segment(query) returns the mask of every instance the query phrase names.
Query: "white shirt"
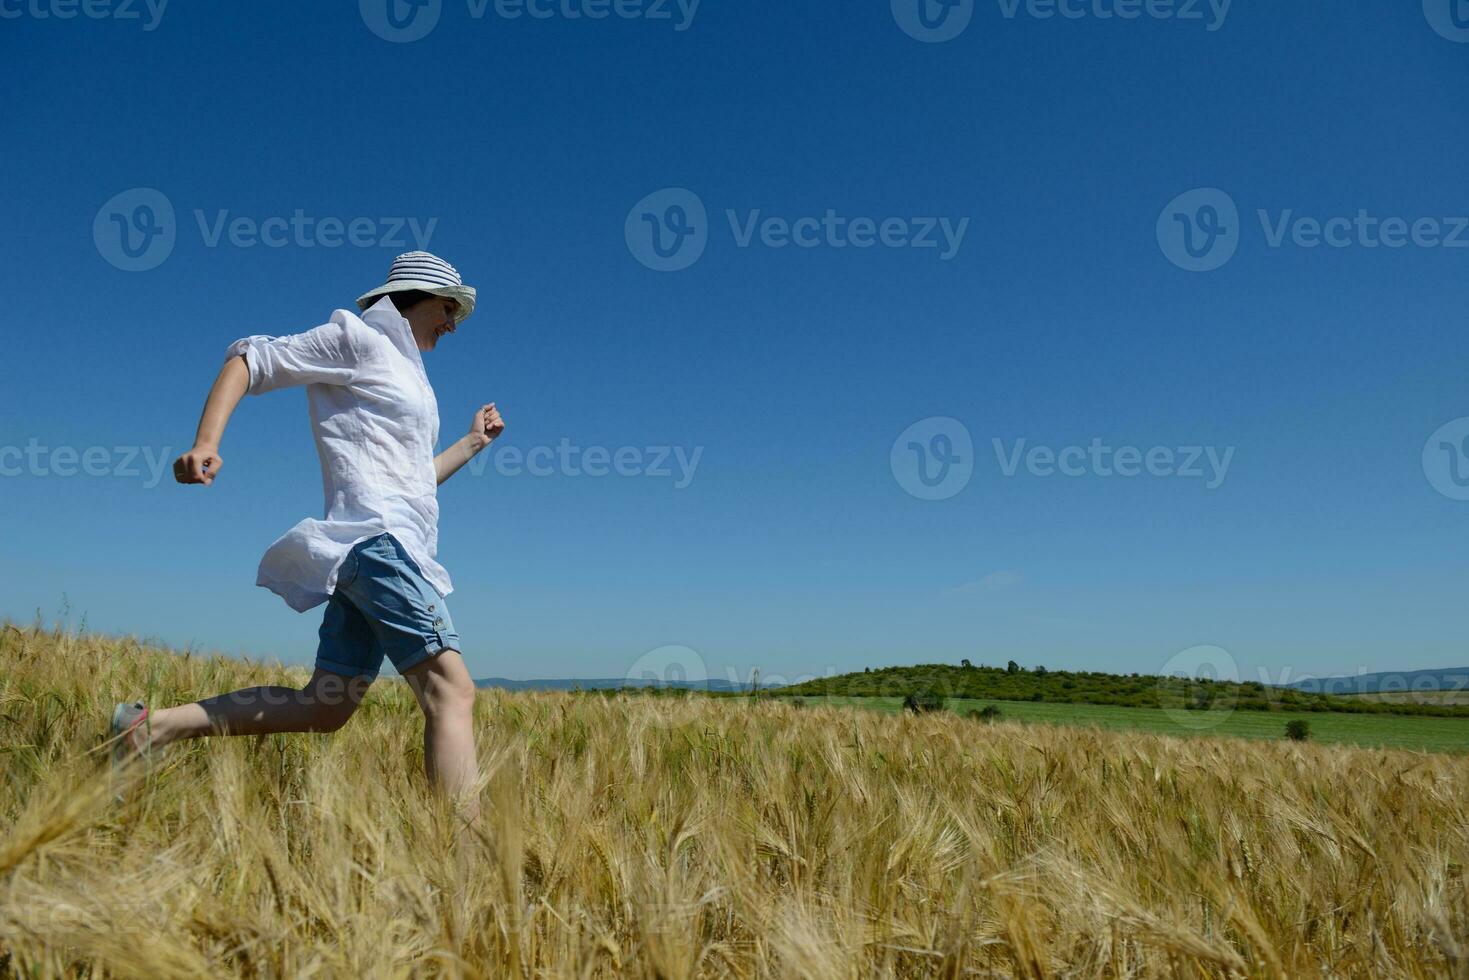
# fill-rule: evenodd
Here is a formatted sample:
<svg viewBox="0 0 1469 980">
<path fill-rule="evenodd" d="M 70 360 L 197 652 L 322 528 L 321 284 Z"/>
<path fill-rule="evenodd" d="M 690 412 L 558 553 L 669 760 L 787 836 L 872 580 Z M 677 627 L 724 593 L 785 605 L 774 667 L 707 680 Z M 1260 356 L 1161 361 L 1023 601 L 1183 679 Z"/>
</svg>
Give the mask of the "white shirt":
<svg viewBox="0 0 1469 980">
<path fill-rule="evenodd" d="M 364 312 L 336 309 L 328 323 L 302 333 L 285 337 L 249 336 L 229 346 L 227 359 L 244 354 L 249 368 L 249 395 L 305 384 L 311 424 L 320 459 L 324 488 L 324 520 L 305 519 L 273 543 L 260 561 L 256 584 L 281 596 L 295 610 L 303 612 L 326 601 L 334 590 L 340 564 L 355 543 L 388 531 L 397 538 L 441 597 L 453 591 L 450 577 L 436 561 L 438 509 L 434 447 L 440 430 L 437 403 L 409 324 L 386 295 Z"/>
</svg>

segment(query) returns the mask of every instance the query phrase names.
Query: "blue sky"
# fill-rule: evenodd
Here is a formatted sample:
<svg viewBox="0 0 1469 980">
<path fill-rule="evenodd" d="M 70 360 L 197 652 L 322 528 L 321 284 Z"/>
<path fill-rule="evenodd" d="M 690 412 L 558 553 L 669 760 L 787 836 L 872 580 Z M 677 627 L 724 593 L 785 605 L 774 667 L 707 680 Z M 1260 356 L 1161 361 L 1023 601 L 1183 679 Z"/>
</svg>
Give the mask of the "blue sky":
<svg viewBox="0 0 1469 980">
<path fill-rule="evenodd" d="M 621 676 L 650 651 L 687 647 L 711 673 L 797 677 L 892 663 L 1015 660 L 1057 668 L 1157 672 L 1201 644 L 1221 647 L 1248 678 L 1469 664 L 1463 621 L 1469 422 L 1469 239 L 1466 182 L 1469 10 L 1442 4 L 1099 3 L 979 2 L 918 17 L 917 0 L 834 3 L 447 0 L 388 19 L 384 2 L 95 4 L 87 16 L 53 0 L 1 0 L 4 186 L 7 372 L 0 404 L 0 616 L 85 615 L 89 627 L 300 664 L 313 659 L 320 609 L 300 616 L 253 583 L 258 558 L 280 533 L 321 509 L 320 480 L 300 390 L 247 399 L 226 433 L 224 475 L 210 490 L 152 481 L 147 462 L 184 451 L 226 346 L 239 336 L 308 330 L 377 282 L 417 229 L 480 290 L 478 312 L 427 361 L 448 441 L 483 400 L 498 401 L 510 430 L 496 450 L 623 449 L 626 475 L 592 476 L 558 461 L 541 477 L 497 457 L 441 487 L 440 558 L 456 580 L 450 605 L 475 676 Z M 148 223 L 138 188 L 160 193 L 174 217 L 131 272 L 114 221 Z M 1116 448 L 1134 446 L 1136 477 L 1115 474 Z M 680 480 L 674 448 L 698 464 Z"/>
</svg>

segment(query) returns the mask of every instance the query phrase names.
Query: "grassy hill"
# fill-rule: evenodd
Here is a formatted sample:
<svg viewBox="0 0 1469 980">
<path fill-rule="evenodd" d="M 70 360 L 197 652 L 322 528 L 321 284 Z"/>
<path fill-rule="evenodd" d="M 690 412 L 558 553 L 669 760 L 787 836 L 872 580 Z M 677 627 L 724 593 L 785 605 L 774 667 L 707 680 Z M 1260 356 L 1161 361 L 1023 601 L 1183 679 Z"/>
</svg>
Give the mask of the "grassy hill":
<svg viewBox="0 0 1469 980">
<path fill-rule="evenodd" d="M 1291 687 L 1275 687 L 1254 682 L 1234 683 L 1137 674 L 1124 675 L 1098 672 L 1047 671 L 1044 667 L 1031 668 L 926 664 L 877 669 L 818 679 L 767 692 L 776 697 L 844 697 L 902 698 L 927 694 L 938 698 L 1103 705 L 1207 711 L 1228 709 L 1252 711 L 1335 712 L 1469 718 L 1469 705 L 1371 699 L 1349 696 L 1331 696 Z"/>
</svg>

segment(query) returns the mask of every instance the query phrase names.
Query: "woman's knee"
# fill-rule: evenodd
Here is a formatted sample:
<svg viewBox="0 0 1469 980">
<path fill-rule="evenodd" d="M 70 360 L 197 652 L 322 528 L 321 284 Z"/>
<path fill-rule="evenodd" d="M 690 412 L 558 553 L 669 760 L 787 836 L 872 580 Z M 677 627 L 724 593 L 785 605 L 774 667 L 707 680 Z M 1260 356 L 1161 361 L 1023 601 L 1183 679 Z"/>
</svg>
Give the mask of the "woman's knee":
<svg viewBox="0 0 1469 980">
<path fill-rule="evenodd" d="M 340 729 L 350 720 L 372 682 L 368 677 L 351 677 L 318 670 L 301 693 L 305 703 L 311 710 L 313 717 L 313 728 L 319 731 L 332 732 Z"/>
<path fill-rule="evenodd" d="M 405 674 L 426 714 L 452 714 L 472 711 L 476 694 L 476 688 L 458 651 L 446 650 L 428 659 Z"/>
</svg>

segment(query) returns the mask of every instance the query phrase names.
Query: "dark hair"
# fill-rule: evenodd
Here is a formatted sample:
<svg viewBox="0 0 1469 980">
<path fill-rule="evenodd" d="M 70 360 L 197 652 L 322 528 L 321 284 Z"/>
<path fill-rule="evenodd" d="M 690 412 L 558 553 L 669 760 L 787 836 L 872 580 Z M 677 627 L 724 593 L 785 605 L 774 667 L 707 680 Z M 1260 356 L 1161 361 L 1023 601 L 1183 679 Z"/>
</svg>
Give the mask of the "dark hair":
<svg viewBox="0 0 1469 980">
<path fill-rule="evenodd" d="M 420 302 L 429 299 L 435 298 L 433 294 L 418 290 L 408 290 L 404 291 L 392 292 L 388 295 L 396 309 L 401 313 Z"/>
</svg>

